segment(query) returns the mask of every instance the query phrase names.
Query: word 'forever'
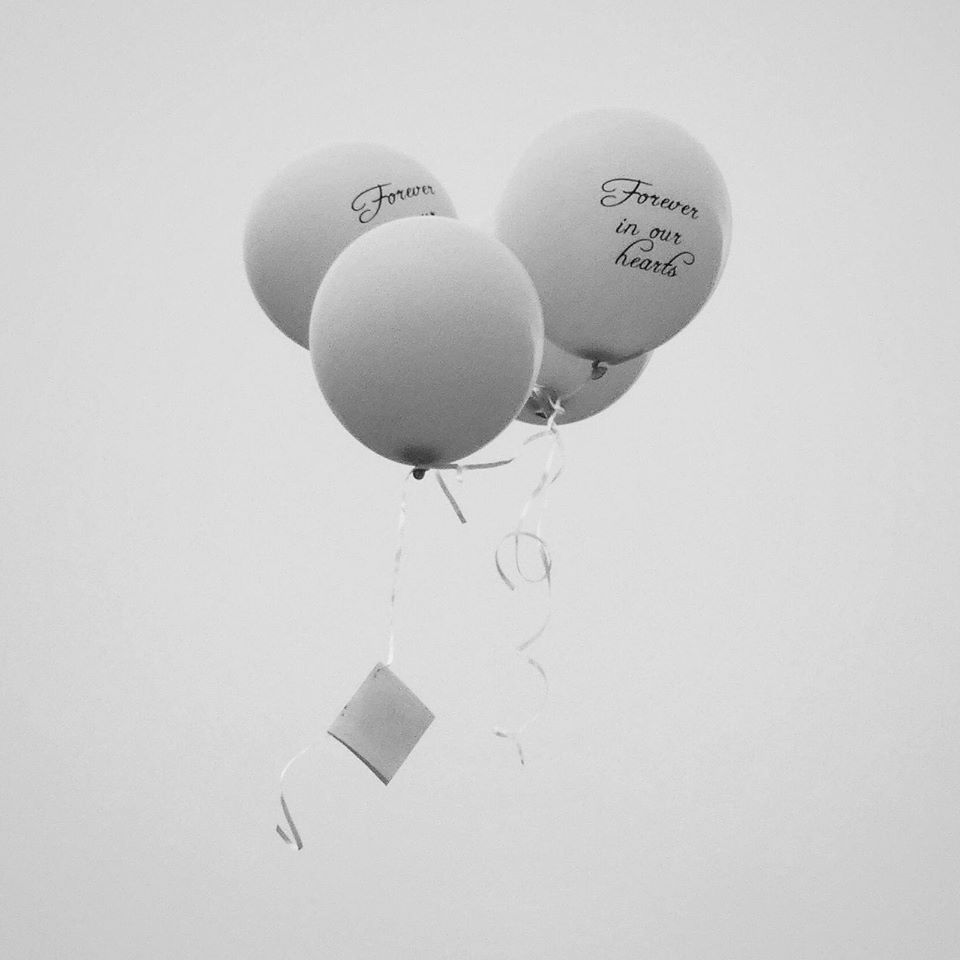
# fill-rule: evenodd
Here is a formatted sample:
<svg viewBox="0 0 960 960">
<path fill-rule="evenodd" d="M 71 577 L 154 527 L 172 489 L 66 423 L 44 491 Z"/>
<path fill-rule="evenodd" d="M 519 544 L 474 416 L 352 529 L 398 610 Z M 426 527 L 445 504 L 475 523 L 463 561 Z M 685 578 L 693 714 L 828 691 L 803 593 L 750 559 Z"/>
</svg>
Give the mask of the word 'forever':
<svg viewBox="0 0 960 960">
<path fill-rule="evenodd" d="M 692 219 L 698 219 L 698 208 L 691 204 L 655 193 L 641 188 L 653 187 L 652 183 L 637 179 L 619 177 L 606 180 L 602 185 L 603 195 L 600 200 L 601 206 L 614 207 L 625 203 L 632 198 L 636 204 L 662 208 L 672 211 L 677 211 L 683 216 L 688 216 Z"/>
<path fill-rule="evenodd" d="M 379 183 L 360 192 L 353 200 L 351 204 L 351 209 L 358 214 L 359 222 L 366 224 L 373 220 L 378 214 L 385 202 L 389 207 L 401 201 L 415 198 L 422 195 L 435 195 L 435 188 L 430 185 L 420 185 L 398 188 L 392 191 L 384 191 L 392 185 L 388 183 Z"/>
</svg>

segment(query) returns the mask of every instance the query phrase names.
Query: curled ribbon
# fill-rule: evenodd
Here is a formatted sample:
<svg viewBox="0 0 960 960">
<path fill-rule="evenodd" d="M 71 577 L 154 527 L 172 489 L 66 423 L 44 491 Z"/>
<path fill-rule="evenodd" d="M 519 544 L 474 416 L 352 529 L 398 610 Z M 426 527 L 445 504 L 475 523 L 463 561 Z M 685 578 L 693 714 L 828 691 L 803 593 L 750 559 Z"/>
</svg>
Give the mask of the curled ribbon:
<svg viewBox="0 0 960 960">
<path fill-rule="evenodd" d="M 552 559 L 547 545 L 541 534 L 551 486 L 559 477 L 563 468 L 563 446 L 556 422 L 564 409 L 559 400 L 537 387 L 535 395 L 542 406 L 550 410 L 545 429 L 528 438 L 524 445 L 546 438 L 552 443 L 539 480 L 524 506 L 515 529 L 501 540 L 495 552 L 496 569 L 502 581 L 513 592 L 518 585 L 507 575 L 500 556 L 502 548 L 508 543 L 513 543 L 513 565 L 520 580 L 528 584 L 545 583 L 547 591 L 547 611 L 540 625 L 533 633 L 514 645 L 516 652 L 522 655 L 545 633 L 550 623 L 552 604 Z M 496 727 L 493 732 L 496 736 L 512 740 L 516 746 L 521 765 L 526 764 L 520 737 L 524 730 L 540 716 L 549 695 L 549 682 L 543 666 L 531 656 L 524 656 L 525 661 L 541 678 L 543 687 L 541 699 L 536 711 L 514 731 Z M 527 573 L 521 561 L 521 543 L 526 540 L 536 544 L 540 570 L 534 574 Z M 528 516 L 539 499 L 540 512 L 533 532 L 524 529 Z M 561 464 L 555 468 L 554 463 L 558 458 Z"/>
<path fill-rule="evenodd" d="M 283 789 L 283 783 L 290 768 L 298 759 L 311 749 L 314 744 L 310 744 L 301 750 L 287 762 L 280 775 L 280 802 L 290 833 L 289 835 L 278 823 L 276 827 L 276 831 L 283 841 L 289 846 L 295 846 L 298 851 L 303 849 L 303 843 L 284 796 Z"/>
</svg>

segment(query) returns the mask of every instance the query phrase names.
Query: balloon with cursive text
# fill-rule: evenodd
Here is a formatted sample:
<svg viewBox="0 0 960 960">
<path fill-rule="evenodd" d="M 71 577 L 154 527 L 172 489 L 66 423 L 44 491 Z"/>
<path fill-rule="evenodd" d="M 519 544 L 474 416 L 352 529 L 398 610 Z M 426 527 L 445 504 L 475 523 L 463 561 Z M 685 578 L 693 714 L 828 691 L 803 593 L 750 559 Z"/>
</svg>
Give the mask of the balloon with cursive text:
<svg viewBox="0 0 960 960">
<path fill-rule="evenodd" d="M 634 385 L 647 365 L 652 354 L 648 352 L 600 371 L 599 377 L 591 361 L 573 355 L 545 339 L 541 366 L 536 378 L 536 388 L 516 418 L 527 423 L 543 426 L 553 410 L 551 400 L 561 403 L 563 410 L 556 418 L 556 424 L 570 424 L 598 414 L 609 407 Z"/>
<path fill-rule="evenodd" d="M 456 217 L 450 197 L 432 174 L 415 160 L 386 146 L 356 143 L 333 145 L 303 157 L 281 171 L 257 199 L 248 218 L 244 240 L 244 260 L 250 285 L 264 312 L 283 333 L 302 346 L 307 348 L 311 308 L 320 283 L 333 260 L 357 237 L 375 227 L 398 218 L 431 215 Z"/>
<path fill-rule="evenodd" d="M 419 467 L 440 466 L 470 455 L 498 435 L 514 419 L 530 393 L 543 351 L 542 313 L 536 290 L 519 261 L 500 241 L 453 218 L 406 218 L 377 227 L 354 241 L 333 263 L 319 287 L 312 310 L 310 348 L 316 378 L 333 412 L 351 434 L 373 451 L 389 459 Z"/>
<path fill-rule="evenodd" d="M 635 110 L 599 110 L 574 116 L 552 127 L 533 142 L 511 176 L 495 215 L 495 234 L 515 252 L 532 277 L 542 301 L 547 339 L 576 356 L 617 364 L 660 346 L 686 326 L 704 305 L 717 284 L 725 260 L 730 230 L 730 204 L 723 176 L 703 146 L 674 122 Z"/>
</svg>

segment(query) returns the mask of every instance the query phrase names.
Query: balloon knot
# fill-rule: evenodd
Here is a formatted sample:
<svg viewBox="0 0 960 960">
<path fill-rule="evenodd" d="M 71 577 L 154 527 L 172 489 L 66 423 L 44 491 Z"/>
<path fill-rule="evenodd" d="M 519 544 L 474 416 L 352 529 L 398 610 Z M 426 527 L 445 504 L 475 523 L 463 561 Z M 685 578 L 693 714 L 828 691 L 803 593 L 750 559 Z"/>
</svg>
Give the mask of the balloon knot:
<svg viewBox="0 0 960 960">
<path fill-rule="evenodd" d="M 608 365 L 603 361 L 594 359 L 591 370 L 591 380 L 599 380 L 607 373 Z"/>
<path fill-rule="evenodd" d="M 548 420 L 553 410 L 558 405 L 558 400 L 544 387 L 540 385 L 536 385 L 533 390 L 531 397 L 533 404 L 536 408 L 535 413 L 540 419 Z"/>
<path fill-rule="evenodd" d="M 413 477 L 417 480 L 422 480 L 427 472 L 427 468 L 421 467 L 416 467 L 413 471 Z"/>
</svg>

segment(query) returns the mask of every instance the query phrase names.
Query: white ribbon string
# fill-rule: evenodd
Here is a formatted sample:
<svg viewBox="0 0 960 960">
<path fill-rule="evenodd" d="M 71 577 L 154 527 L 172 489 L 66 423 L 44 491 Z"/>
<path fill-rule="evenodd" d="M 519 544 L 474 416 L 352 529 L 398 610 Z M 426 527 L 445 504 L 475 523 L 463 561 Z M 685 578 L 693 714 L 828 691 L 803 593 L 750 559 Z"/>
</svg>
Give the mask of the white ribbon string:
<svg viewBox="0 0 960 960">
<path fill-rule="evenodd" d="M 563 447 L 556 421 L 563 411 L 561 402 L 541 392 L 538 399 L 550 403 L 551 412 L 545 429 L 527 439 L 526 444 L 545 438 L 551 439 L 550 448 L 539 481 L 522 508 L 516 528 L 502 539 L 495 552 L 495 563 L 498 574 L 509 589 L 516 590 L 516 585 L 506 572 L 500 558 L 501 549 L 506 542 L 513 542 L 513 563 L 518 578 L 527 584 L 545 583 L 547 590 L 547 611 L 539 627 L 532 633 L 513 646 L 518 654 L 524 654 L 546 631 L 550 623 L 552 607 L 552 559 L 547 545 L 541 534 L 551 486 L 562 473 Z M 521 764 L 525 765 L 525 757 L 520 737 L 524 730 L 541 715 L 549 695 L 549 682 L 543 666 L 530 656 L 524 656 L 525 663 L 537 672 L 542 682 L 542 694 L 537 709 L 527 720 L 514 730 L 497 727 L 493 731 L 496 736 L 512 740 L 516 747 Z M 536 544 L 541 569 L 533 576 L 525 570 L 521 560 L 521 542 L 525 539 Z M 524 529 L 528 516 L 539 499 L 540 513 L 533 531 Z M 554 464 L 559 457 L 560 465 L 555 468 Z"/>
<path fill-rule="evenodd" d="M 438 484 L 446 497 L 461 523 L 465 524 L 467 521 L 459 505 L 442 476 L 438 471 L 434 476 Z"/>
<path fill-rule="evenodd" d="M 410 479 L 416 475 L 416 470 L 411 470 L 406 475 L 402 484 L 397 532 L 397 544 L 394 556 L 394 563 L 389 608 L 389 621 L 387 654 L 384 662 L 384 666 L 391 666 L 394 660 L 396 650 L 395 625 L 396 602 L 397 598 L 407 515 L 407 508 L 408 486 Z"/>
<path fill-rule="evenodd" d="M 283 784 L 289 770 L 295 762 L 312 748 L 316 744 L 312 743 L 302 749 L 287 762 L 280 775 L 280 800 L 283 813 L 290 831 L 289 836 L 278 823 L 275 831 L 288 846 L 295 846 L 298 851 L 303 849 L 303 842 L 291 814 L 283 792 Z"/>
<path fill-rule="evenodd" d="M 490 469 L 511 463 L 513 458 L 496 461 L 472 464 L 446 463 L 428 467 L 415 467 L 406 474 L 401 490 L 401 499 L 397 530 L 397 545 L 395 553 L 389 609 L 388 647 L 384 665 L 391 666 L 394 660 L 396 651 L 395 621 L 397 599 L 407 516 L 408 485 L 411 478 L 421 479 L 428 470 L 438 471 L 434 475 L 441 489 L 461 523 L 467 523 L 466 519 L 452 492 L 439 471 L 456 470 L 458 481 L 462 482 L 464 472 L 470 470 Z"/>
<path fill-rule="evenodd" d="M 496 461 L 470 464 L 450 463 L 439 464 L 428 467 L 418 467 L 412 472 L 419 479 L 429 470 L 438 471 L 453 470 L 457 472 L 458 482 L 462 484 L 464 471 L 468 471 L 495 468 L 512 463 L 515 457 Z M 467 522 L 464 514 L 441 474 L 437 472 L 433 475 L 461 523 Z"/>
</svg>

